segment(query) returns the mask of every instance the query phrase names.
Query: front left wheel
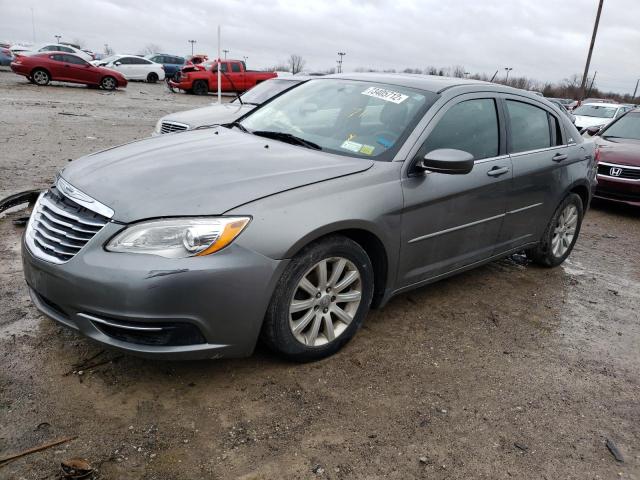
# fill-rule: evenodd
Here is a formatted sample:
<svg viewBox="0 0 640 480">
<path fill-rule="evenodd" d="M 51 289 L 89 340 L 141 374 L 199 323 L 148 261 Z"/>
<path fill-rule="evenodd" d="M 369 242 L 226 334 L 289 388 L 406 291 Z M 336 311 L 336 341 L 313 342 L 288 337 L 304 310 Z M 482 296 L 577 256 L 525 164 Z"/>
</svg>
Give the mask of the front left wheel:
<svg viewBox="0 0 640 480">
<path fill-rule="evenodd" d="M 113 90 L 117 87 L 117 83 L 116 79 L 110 76 L 106 76 L 101 80 L 100 85 L 103 89 L 108 90 Z"/>
<path fill-rule="evenodd" d="M 152 72 L 148 74 L 147 78 L 147 82 L 150 83 L 156 83 L 159 79 L 158 75 L 156 73 Z"/>
<path fill-rule="evenodd" d="M 310 245 L 293 258 L 280 279 L 268 308 L 262 332 L 262 339 L 271 349 L 294 361 L 308 361 L 320 359 L 336 353 L 354 336 L 368 313 L 373 294 L 374 279 L 372 265 L 368 255 L 359 244 L 345 237 L 335 236 Z"/>
</svg>

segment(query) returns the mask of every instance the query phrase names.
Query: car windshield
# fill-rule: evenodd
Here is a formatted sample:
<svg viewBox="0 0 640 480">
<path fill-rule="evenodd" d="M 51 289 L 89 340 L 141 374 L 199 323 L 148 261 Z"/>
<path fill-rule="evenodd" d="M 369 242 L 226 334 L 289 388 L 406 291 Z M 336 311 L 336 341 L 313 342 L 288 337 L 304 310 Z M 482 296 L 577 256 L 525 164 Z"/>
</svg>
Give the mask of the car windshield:
<svg viewBox="0 0 640 480">
<path fill-rule="evenodd" d="M 113 56 L 109 56 L 100 60 L 100 64 L 102 65 L 106 65 L 117 60 L 120 57 L 116 55 L 111 55 Z"/>
<path fill-rule="evenodd" d="M 307 82 L 291 90 L 249 114 L 240 124 L 248 131 L 284 141 L 291 139 L 301 140 L 322 150 L 343 155 L 381 160 L 391 160 L 421 114 L 437 97 L 435 93 L 398 86 L 361 81 L 337 79 L 320 79 Z"/>
<path fill-rule="evenodd" d="M 640 112 L 633 112 L 627 114 L 614 123 L 601 134 L 602 137 L 622 138 L 640 140 Z"/>
<path fill-rule="evenodd" d="M 260 105 L 269 99 L 289 88 L 290 88 L 299 83 L 298 81 L 282 80 L 273 79 L 275 80 L 270 80 L 260 83 L 242 95 L 241 96 L 242 103 L 254 105 Z M 232 103 L 239 103 L 238 99 L 235 99 Z"/>
<path fill-rule="evenodd" d="M 574 115 L 580 116 L 584 116 L 602 118 L 613 118 L 616 112 L 617 108 L 611 107 L 592 104 L 593 105 L 583 105 L 579 107 L 573 111 Z"/>
</svg>

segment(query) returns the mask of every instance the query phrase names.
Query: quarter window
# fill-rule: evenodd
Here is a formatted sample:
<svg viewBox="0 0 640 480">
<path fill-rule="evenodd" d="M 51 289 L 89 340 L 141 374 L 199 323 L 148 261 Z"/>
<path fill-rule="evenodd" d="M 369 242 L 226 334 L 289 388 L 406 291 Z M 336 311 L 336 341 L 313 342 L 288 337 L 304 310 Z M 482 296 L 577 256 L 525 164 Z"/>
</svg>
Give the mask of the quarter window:
<svg viewBox="0 0 640 480">
<path fill-rule="evenodd" d="M 509 116 L 511 129 L 511 153 L 515 153 L 540 149 L 551 147 L 551 133 L 549 125 L 549 117 L 545 110 L 523 102 L 507 100 L 507 111 Z"/>
<path fill-rule="evenodd" d="M 495 101 L 491 99 L 475 99 L 461 102 L 453 106 L 445 113 L 427 139 L 422 150 L 425 154 L 437 149 L 449 148 L 468 152 L 476 159 L 490 158 L 499 155 L 499 134 L 498 119 Z"/>
</svg>

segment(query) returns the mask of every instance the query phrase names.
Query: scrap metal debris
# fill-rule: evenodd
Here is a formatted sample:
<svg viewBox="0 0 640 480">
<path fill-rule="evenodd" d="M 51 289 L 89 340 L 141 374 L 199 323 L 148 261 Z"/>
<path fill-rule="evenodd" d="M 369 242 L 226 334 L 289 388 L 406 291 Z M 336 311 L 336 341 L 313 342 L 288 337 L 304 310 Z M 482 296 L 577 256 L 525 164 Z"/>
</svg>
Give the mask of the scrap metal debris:
<svg viewBox="0 0 640 480">
<path fill-rule="evenodd" d="M 42 190 L 35 190 L 30 190 L 11 195 L 1 200 L 0 201 L 0 213 L 13 207 L 27 203 L 34 204 Z"/>
<path fill-rule="evenodd" d="M 65 478 L 77 480 L 90 478 L 94 472 L 94 468 L 85 460 L 81 458 L 73 458 L 61 462 L 61 467 Z"/>
<path fill-rule="evenodd" d="M 617 462 L 623 463 L 624 459 L 621 453 L 613 441 L 609 439 L 606 439 L 606 446 Z"/>
<path fill-rule="evenodd" d="M 77 438 L 77 436 L 70 436 L 47 443 L 42 445 L 25 450 L 16 454 L 13 454 L 3 458 L 0 458 L 0 467 L 1 467 L 14 460 L 49 448 L 71 441 Z"/>
</svg>

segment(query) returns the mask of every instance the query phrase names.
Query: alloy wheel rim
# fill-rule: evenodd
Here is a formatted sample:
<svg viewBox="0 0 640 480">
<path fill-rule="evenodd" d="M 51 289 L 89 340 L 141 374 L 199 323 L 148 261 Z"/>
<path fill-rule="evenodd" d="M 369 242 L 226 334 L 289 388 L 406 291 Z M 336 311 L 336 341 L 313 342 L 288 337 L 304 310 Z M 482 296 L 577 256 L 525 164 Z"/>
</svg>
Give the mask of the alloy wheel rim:
<svg viewBox="0 0 640 480">
<path fill-rule="evenodd" d="M 106 78 L 103 82 L 103 86 L 107 89 L 111 89 L 114 88 L 114 80 L 110 78 Z"/>
<path fill-rule="evenodd" d="M 47 77 L 45 73 L 41 71 L 38 71 L 34 73 L 33 78 L 35 82 L 40 84 L 46 82 Z"/>
<path fill-rule="evenodd" d="M 566 254 L 570 247 L 574 239 L 578 221 L 578 211 L 574 204 L 570 204 L 565 207 L 557 221 L 551 243 L 552 252 L 555 257 L 559 258 Z"/>
<path fill-rule="evenodd" d="M 362 280 L 360 272 L 351 260 L 340 257 L 331 257 L 318 262 L 304 274 L 295 289 L 289 308 L 289 324 L 291 331 L 298 342 L 310 347 L 316 347 L 328 344 L 336 339 L 345 332 L 353 320 L 361 302 L 362 292 Z"/>
</svg>

